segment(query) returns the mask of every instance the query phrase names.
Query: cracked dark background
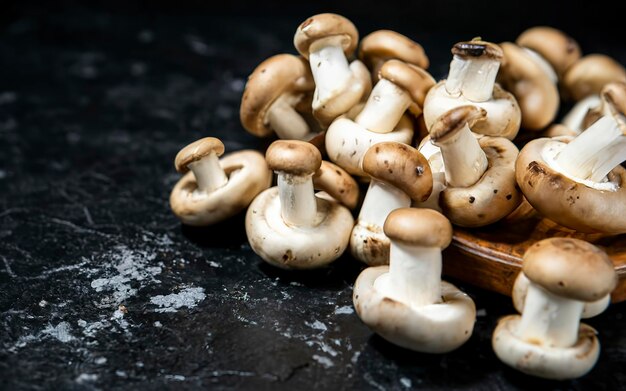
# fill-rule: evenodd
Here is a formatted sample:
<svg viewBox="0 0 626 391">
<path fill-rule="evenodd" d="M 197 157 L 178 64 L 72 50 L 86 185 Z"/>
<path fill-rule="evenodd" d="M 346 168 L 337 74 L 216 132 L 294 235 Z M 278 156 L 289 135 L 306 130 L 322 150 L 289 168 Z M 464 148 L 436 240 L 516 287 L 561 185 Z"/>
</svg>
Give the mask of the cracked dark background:
<svg viewBox="0 0 626 391">
<path fill-rule="evenodd" d="M 394 347 L 369 331 L 352 311 L 351 287 L 362 266 L 346 255 L 327 269 L 304 273 L 283 272 L 261 262 L 246 242 L 242 215 L 210 228 L 182 227 L 169 210 L 168 195 L 178 177 L 172 160 L 180 147 L 208 134 L 222 138 L 228 151 L 266 147 L 270 141 L 253 139 L 239 124 L 238 107 L 247 75 L 265 58 L 281 52 L 295 53 L 291 40 L 298 24 L 312 14 L 330 10 L 350 17 L 363 35 L 381 27 L 398 30 L 421 43 L 432 61 L 430 70 L 437 79 L 446 75 L 452 43 L 479 35 L 493 41 L 511 40 L 526 27 L 543 23 L 565 29 L 580 42 L 584 52 L 604 52 L 626 64 L 626 43 L 622 39 L 623 5 L 577 2 L 437 2 L 333 3 L 332 8 L 312 3 L 273 2 L 271 7 L 247 1 L 221 5 L 204 2 L 158 3 L 94 2 L 90 6 L 64 1 L 45 6 L 24 2 L 4 4 L 0 20 L 0 389 L 30 389 L 393 389 L 620 389 L 626 382 L 625 304 L 616 304 L 598 318 L 585 321 L 597 329 L 603 350 L 596 368 L 586 377 L 570 382 L 547 382 L 523 376 L 500 363 L 491 350 L 490 339 L 498 317 L 514 312 L 510 299 L 453 280 L 473 297 L 479 311 L 473 337 L 461 349 L 445 355 L 418 354 Z"/>
</svg>

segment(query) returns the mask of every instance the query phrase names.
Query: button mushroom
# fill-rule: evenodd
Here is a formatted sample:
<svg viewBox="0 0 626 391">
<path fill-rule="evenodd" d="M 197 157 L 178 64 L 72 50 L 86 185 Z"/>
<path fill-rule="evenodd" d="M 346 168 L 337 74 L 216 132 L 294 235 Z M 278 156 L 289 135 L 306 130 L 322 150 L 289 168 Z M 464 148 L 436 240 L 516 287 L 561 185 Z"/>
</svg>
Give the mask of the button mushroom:
<svg viewBox="0 0 626 391">
<path fill-rule="evenodd" d="M 456 225 L 467 227 L 475 227 L 490 224 L 504 217 L 517 208 L 521 201 L 521 196 L 516 184 L 514 166 L 518 151 L 514 144 L 506 138 L 483 136 L 478 139 L 471 132 L 480 121 L 484 121 L 487 114 L 484 109 L 473 106 L 459 106 L 445 113 L 432 125 L 430 136 L 431 142 L 440 148 L 447 186 L 439 195 L 439 203 L 445 215 Z"/>
<path fill-rule="evenodd" d="M 537 26 L 528 29 L 521 33 L 516 40 L 516 44 L 538 54 L 547 62 L 557 75 L 560 81 L 569 67 L 579 60 L 581 56 L 581 49 L 577 42 L 571 37 L 559 30 L 551 27 L 543 26 Z"/>
<path fill-rule="evenodd" d="M 425 201 L 431 193 L 432 187 L 432 174 L 427 161 L 417 150 L 405 144 L 390 142 L 383 142 L 370 147 L 363 157 L 362 167 L 365 173 L 372 178 L 358 217 L 356 225 L 352 230 L 350 245 L 351 252 L 354 257 L 370 265 L 381 265 L 389 263 L 389 239 L 383 234 L 383 225 L 389 213 L 395 209 L 410 207 L 411 200 Z"/>
<path fill-rule="evenodd" d="M 340 15 L 328 13 L 311 16 L 299 26 L 294 37 L 294 44 L 299 53 L 309 61 L 313 77 L 315 81 L 315 90 L 312 105 L 314 116 L 324 125 L 328 125 L 336 118 L 347 111 L 361 100 L 371 88 L 371 82 L 369 72 L 363 63 L 357 60 L 349 64 L 347 58 L 353 55 L 358 43 L 358 32 L 352 22 Z"/>
<path fill-rule="evenodd" d="M 252 150 L 246 150 L 228 154 L 219 159 L 224 152 L 224 145 L 218 138 L 208 137 L 195 141 L 184 148 L 176 155 L 175 164 L 177 171 L 186 174 L 178 182 L 173 189 L 170 196 L 170 206 L 175 215 L 185 224 L 196 226 L 210 225 L 234 215 L 247 207 L 257 194 L 271 186 L 272 174 L 268 167 L 262 154 Z"/>
<path fill-rule="evenodd" d="M 567 144 L 564 140 L 543 138 L 531 141 L 522 149 L 516 162 L 516 177 L 518 185 L 532 206 L 547 217 L 563 226 L 583 232 L 597 232 L 611 234 L 626 233 L 626 170 L 619 164 L 626 159 L 626 120 L 623 114 L 613 108 L 613 114 L 604 116 Z"/>
<path fill-rule="evenodd" d="M 378 74 L 383 64 L 390 59 L 397 59 L 407 63 L 412 64 L 424 69 L 428 69 L 429 64 L 429 60 L 420 44 L 401 34 L 390 30 L 377 30 L 367 35 L 361 40 L 359 48 L 359 58 L 369 69 L 372 76 L 372 83 L 378 82 Z"/>
<path fill-rule="evenodd" d="M 519 130 L 521 119 L 521 113 L 518 104 L 513 95 L 501 88 L 495 81 L 503 56 L 500 46 L 477 39 L 467 42 L 456 43 L 452 49 L 453 58 L 447 80 L 441 81 L 429 91 L 424 104 L 424 120 L 429 130 L 435 121 L 444 113 L 456 107 L 464 105 L 473 105 L 478 106 L 486 110 L 488 114 L 487 120 L 478 125 L 473 131 L 485 135 L 505 137 L 512 140 Z"/>
<path fill-rule="evenodd" d="M 564 97 L 576 101 L 578 101 L 592 94 L 599 94 L 603 87 L 608 83 L 617 81 L 626 82 L 626 69 L 619 63 L 610 57 L 602 54 L 591 54 L 583 57 L 571 66 L 567 71 L 564 76 L 562 85 L 563 89 Z"/>
<path fill-rule="evenodd" d="M 307 94 L 314 90 L 314 82 L 306 59 L 288 54 L 280 54 L 263 61 L 249 76 L 243 95 L 240 108 L 240 119 L 243 126 L 248 132 L 260 137 L 267 137 L 275 132 L 280 139 L 287 139 L 308 140 L 315 136 L 306 120 L 295 108 L 301 101 L 305 100 Z"/>
<path fill-rule="evenodd" d="M 354 222 L 350 211 L 339 203 L 316 197 L 314 193 L 313 176 L 321 165 L 321 156 L 318 149 L 308 142 L 279 140 L 271 144 L 266 153 L 266 159 L 270 168 L 278 174 L 278 186 L 268 189 L 256 197 L 248 209 L 246 217 L 246 231 L 249 242 L 254 252 L 267 262 L 275 266 L 286 269 L 308 269 L 324 266 L 339 257 L 347 247 L 352 227 Z"/>
<path fill-rule="evenodd" d="M 570 379 L 582 376 L 592 369 L 599 355 L 599 345 L 595 329 L 579 322 L 586 302 L 597 301 L 611 292 L 617 284 L 617 276 L 609 257 L 598 248 L 582 240 L 567 238 L 549 238 L 536 243 L 528 249 L 524 256 L 522 271 L 530 281 L 521 316 L 515 315 L 505 317 L 500 320 L 493 334 L 492 345 L 497 357 L 511 367 L 530 375 L 551 379 Z"/>
<path fill-rule="evenodd" d="M 384 338 L 394 344 L 416 351 L 430 353 L 444 353 L 456 349 L 470 338 L 475 320 L 475 304 L 469 297 L 453 285 L 441 280 L 441 250 L 449 245 L 452 235 L 452 228 L 449 221 L 438 212 L 428 209 L 402 208 L 390 213 L 384 225 L 384 232 L 391 241 L 389 266 L 369 267 L 360 274 L 354 286 L 353 301 L 357 313 L 363 322 Z"/>
<path fill-rule="evenodd" d="M 353 121 L 346 116 L 339 118 L 332 123 L 326 134 L 326 149 L 330 159 L 350 173 L 359 176 L 365 176 L 360 166 L 361 158 L 370 146 L 379 142 L 391 141 L 410 144 L 413 136 L 413 126 L 410 120 L 403 116 L 407 108 L 416 115 L 420 113 L 426 92 L 434 83 L 434 79 L 425 71 L 420 68 L 402 62 L 398 60 L 388 60 L 380 70 L 380 80 L 372 91 L 365 106 Z"/>
</svg>

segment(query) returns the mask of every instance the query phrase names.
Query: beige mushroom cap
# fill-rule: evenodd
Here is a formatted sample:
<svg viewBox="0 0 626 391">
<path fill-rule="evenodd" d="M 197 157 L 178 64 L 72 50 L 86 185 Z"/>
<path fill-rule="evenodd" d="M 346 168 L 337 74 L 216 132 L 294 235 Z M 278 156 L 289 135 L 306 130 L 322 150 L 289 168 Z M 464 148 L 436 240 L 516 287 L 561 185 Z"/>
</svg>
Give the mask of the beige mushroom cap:
<svg viewBox="0 0 626 391">
<path fill-rule="evenodd" d="M 501 66 L 497 79 L 500 84 L 515 96 L 522 112 L 522 127 L 529 130 L 539 130 L 544 128 L 553 121 L 558 111 L 560 101 L 558 89 L 549 76 L 526 50 L 510 42 L 502 42 L 500 46 L 507 61 Z"/>
<path fill-rule="evenodd" d="M 379 72 L 379 78 L 386 79 L 390 81 L 407 92 L 413 101 L 408 109 L 415 115 L 420 115 L 423 107 L 426 95 L 428 92 L 436 83 L 435 79 L 426 71 L 414 65 L 398 60 L 393 59 L 385 62 Z"/>
<path fill-rule="evenodd" d="M 565 71 L 581 57 L 581 50 L 578 44 L 574 39 L 557 29 L 545 26 L 538 26 L 525 30 L 516 40 L 517 45 L 528 48 L 536 52 L 549 62 L 561 80 Z"/>
<path fill-rule="evenodd" d="M 582 99 L 592 94 L 599 94 L 604 86 L 611 82 L 619 81 L 626 82 L 626 69 L 619 63 L 610 57 L 602 54 L 591 54 L 583 57 L 569 68 L 565 74 L 562 83 L 564 92 L 568 98 L 577 101 Z"/>
<path fill-rule="evenodd" d="M 358 44 L 358 31 L 352 22 L 346 18 L 340 15 L 331 13 L 322 13 L 310 17 L 299 25 L 294 36 L 294 44 L 299 53 L 304 57 L 308 59 L 310 46 L 316 41 L 327 37 L 336 36 L 342 37 L 342 46 L 347 58 L 352 56 Z"/>
<path fill-rule="evenodd" d="M 213 153 L 218 157 L 222 156 L 225 150 L 224 144 L 218 138 L 210 137 L 205 137 L 194 142 L 181 149 L 176 156 L 175 161 L 175 167 L 178 172 L 185 173 L 190 170 L 188 169 L 189 164 L 197 161 Z"/>
<path fill-rule="evenodd" d="M 362 161 L 362 168 L 365 173 L 376 179 L 387 183 L 405 192 L 411 199 L 422 202 L 426 200 L 432 191 L 432 173 L 427 160 L 417 149 L 405 144 L 394 142 L 381 142 L 370 147 L 364 155 Z"/>
<path fill-rule="evenodd" d="M 320 168 L 322 160 L 320 151 L 312 144 L 307 142 L 295 140 L 277 140 L 270 145 L 266 152 L 266 159 L 270 170 L 283 172 L 294 175 L 307 175 L 314 174 Z"/>
<path fill-rule="evenodd" d="M 300 57 L 289 54 L 278 54 L 267 59 L 257 66 L 248 79 L 240 105 L 240 119 L 243 126 L 250 133 L 260 137 L 270 136 L 273 132 L 266 122 L 267 113 L 273 103 L 281 96 L 286 93 L 303 94 L 313 90 L 315 86 L 308 61 Z"/>
<path fill-rule="evenodd" d="M 435 210 L 422 208 L 399 208 L 391 212 L 386 219 L 383 229 L 385 234 L 390 240 L 413 246 L 445 248 L 449 245 L 452 239 L 452 226 L 449 220 L 443 215 Z"/>
<path fill-rule="evenodd" d="M 587 113 L 583 119 L 582 128 L 586 129 L 602 117 L 607 110 L 618 122 L 624 122 L 623 115 L 626 115 L 626 82 L 611 82 L 604 86 L 600 95 L 601 101 L 599 106 L 588 109 Z"/>
<path fill-rule="evenodd" d="M 486 59 L 493 59 L 502 62 L 504 56 L 500 47 L 496 44 L 478 39 L 475 39 L 470 41 L 459 42 L 454 45 L 451 50 L 452 54 L 464 58 L 473 58 L 482 57 Z"/>
<path fill-rule="evenodd" d="M 377 30 L 362 38 L 359 50 L 359 59 L 371 70 L 376 71 L 376 64 L 389 59 L 397 59 L 407 63 L 412 64 L 425 69 L 429 68 L 429 60 L 423 48 L 420 44 L 401 34 L 390 30 Z"/>
<path fill-rule="evenodd" d="M 541 154 L 545 145 L 551 139 L 543 138 L 534 140 L 525 145 L 519 155 L 515 164 L 516 180 L 524 195 L 531 205 L 543 215 L 563 226 L 583 232 L 601 232 L 615 234 L 626 233 L 626 169 L 620 166 L 615 167 L 607 176 L 610 181 L 618 184 L 619 188 L 615 191 L 603 191 L 594 189 L 579 183 L 552 169 L 544 160 Z"/>
<path fill-rule="evenodd" d="M 359 188 L 357 182 L 342 168 L 328 161 L 322 161 L 320 167 L 314 175 L 313 180 L 314 188 L 326 192 L 333 198 L 346 206 L 350 209 L 356 208 L 359 198 Z"/>
<path fill-rule="evenodd" d="M 606 253 L 597 247 L 583 240 L 572 238 L 555 237 L 542 240 L 531 246 L 525 253 L 523 259 L 523 272 L 529 280 L 556 295 L 567 298 L 587 302 L 599 300 L 611 292 L 617 284 L 617 275 L 610 259 Z"/>
</svg>

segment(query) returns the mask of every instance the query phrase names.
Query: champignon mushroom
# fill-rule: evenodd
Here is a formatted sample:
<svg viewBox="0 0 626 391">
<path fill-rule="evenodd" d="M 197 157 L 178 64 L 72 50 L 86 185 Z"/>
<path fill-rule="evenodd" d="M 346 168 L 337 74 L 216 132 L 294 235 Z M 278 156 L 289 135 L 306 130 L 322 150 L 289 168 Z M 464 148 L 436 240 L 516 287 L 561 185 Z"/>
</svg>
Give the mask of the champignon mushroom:
<svg viewBox="0 0 626 391">
<path fill-rule="evenodd" d="M 224 145 L 218 138 L 208 137 L 196 141 L 183 148 L 177 155 L 175 161 L 176 170 L 182 173 L 186 173 L 178 182 L 173 189 L 170 196 L 170 206 L 175 215 L 185 224 L 196 226 L 209 225 L 223 220 L 246 208 L 259 193 L 270 186 L 272 178 L 272 174 L 268 167 L 262 154 L 252 150 L 246 150 L 227 154 L 222 159 L 218 159 L 224 152 Z"/>
<path fill-rule="evenodd" d="M 460 42 L 454 45 L 452 49 L 453 58 L 447 80 L 442 81 L 429 90 L 424 103 L 424 119 L 429 130 L 433 123 L 444 113 L 456 107 L 464 105 L 473 105 L 478 106 L 486 110 L 488 114 L 487 120 L 477 126 L 473 132 L 491 136 L 499 136 L 513 139 L 519 130 L 521 119 L 520 109 L 514 96 L 495 83 L 496 75 L 503 57 L 503 53 L 499 46 L 479 39 L 475 39 L 468 42 Z"/>
<path fill-rule="evenodd" d="M 531 141 L 522 149 L 516 162 L 516 178 L 519 186 L 527 199 L 535 209 L 552 220 L 566 227 L 583 232 L 598 232 L 612 234 L 626 233 L 626 170 L 619 164 L 626 159 L 626 127 L 624 115 L 614 110 L 613 114 L 604 116 L 575 138 L 568 143 L 558 138 L 551 139 L 543 138 Z"/>
<path fill-rule="evenodd" d="M 280 54 L 271 57 L 257 66 L 248 79 L 243 95 L 240 108 L 240 119 L 243 126 L 248 132 L 260 137 L 267 137 L 275 132 L 279 138 L 288 139 L 308 140 L 315 136 L 305 119 L 295 108 L 301 101 L 305 100 L 306 95 L 314 89 L 315 85 L 307 61 L 303 58 L 288 54 Z"/>
<path fill-rule="evenodd" d="M 359 176 L 365 176 L 360 166 L 361 158 L 370 146 L 382 141 L 391 141 L 410 144 L 413 136 L 413 125 L 410 119 L 403 116 L 407 109 L 416 115 L 420 114 L 426 92 L 434 83 L 434 79 L 423 69 L 402 62 L 398 60 L 388 60 L 380 70 L 380 80 L 373 89 L 364 107 L 353 121 L 346 116 L 339 118 L 332 123 L 326 134 L 326 149 L 330 159 L 350 173 Z"/>
<path fill-rule="evenodd" d="M 452 237 L 452 228 L 449 221 L 438 212 L 428 209 L 402 208 L 391 211 L 384 225 L 384 232 L 391 241 L 389 266 L 369 267 L 360 274 L 354 285 L 353 301 L 357 314 L 365 324 L 391 343 L 416 351 L 430 353 L 444 353 L 456 349 L 470 338 L 475 320 L 475 304 L 469 297 L 453 285 L 441 280 L 441 250 L 449 245 Z"/>
<path fill-rule="evenodd" d="M 352 210 L 356 208 L 359 200 L 359 188 L 357 182 L 344 170 L 340 167 L 328 161 L 322 161 L 320 167 L 313 176 L 313 185 L 315 189 L 322 190 L 332 198 Z M 321 196 L 319 192 L 317 195 Z"/>
<path fill-rule="evenodd" d="M 564 97 L 576 101 L 578 101 L 592 94 L 599 94 L 604 86 L 611 82 L 626 82 L 626 69 L 619 63 L 610 57 L 602 54 L 591 54 L 583 57 L 571 66 L 565 73 L 562 84 Z"/>
<path fill-rule="evenodd" d="M 378 80 L 378 74 L 383 64 L 390 59 L 397 59 L 407 63 L 412 64 L 424 69 L 428 69 L 429 64 L 429 60 L 420 44 L 401 34 L 390 30 L 377 30 L 367 35 L 361 40 L 359 48 L 359 58 L 369 69 L 372 76 L 372 82 L 375 84 Z"/>
<path fill-rule="evenodd" d="M 324 266 L 339 257 L 347 247 L 352 227 L 354 222 L 350 211 L 339 203 L 326 200 L 315 196 L 312 177 L 321 166 L 321 156 L 318 149 L 308 142 L 279 140 L 271 144 L 266 153 L 266 159 L 270 168 L 278 174 L 278 186 L 268 189 L 256 197 L 248 209 L 246 216 L 246 231 L 249 242 L 254 252 L 267 262 L 275 266 L 286 269 L 308 269 Z"/>
<path fill-rule="evenodd" d="M 567 114 L 563 117 L 562 124 L 558 124 L 554 126 L 563 126 L 563 128 L 557 128 L 553 129 L 549 132 L 546 132 L 546 136 L 550 137 L 563 136 L 574 136 L 580 133 L 584 130 L 583 123 L 589 111 L 590 110 L 596 108 L 602 103 L 599 95 L 594 94 L 588 96 L 577 102 Z"/>
<path fill-rule="evenodd" d="M 352 231 L 350 242 L 351 253 L 357 259 L 370 265 L 383 265 L 389 263 L 389 240 L 383 232 L 383 226 L 389 213 L 395 209 L 410 207 L 411 200 L 425 201 L 431 193 L 432 187 L 432 174 L 427 161 L 416 149 L 404 144 L 392 142 L 381 142 L 370 147 L 363 157 L 362 166 L 364 172 L 370 176 L 371 180 L 356 223 Z"/>
<path fill-rule="evenodd" d="M 371 88 L 371 82 L 369 72 L 363 63 L 357 60 L 349 64 L 347 58 L 353 55 L 358 43 L 358 31 L 351 21 L 340 15 L 329 13 L 325 13 L 310 17 L 299 26 L 294 36 L 294 44 L 299 53 L 309 61 L 313 77 L 315 81 L 315 91 L 312 106 L 315 117 L 324 125 L 328 125 L 336 118 L 347 111 L 361 100 Z"/>
<path fill-rule="evenodd" d="M 524 373 L 544 378 L 561 380 L 576 378 L 582 376 L 592 369 L 599 355 L 599 345 L 595 330 L 588 325 L 579 323 L 585 303 L 599 300 L 609 294 L 617 285 L 617 276 L 609 257 L 602 251 L 591 244 L 581 240 L 569 238 L 549 238 L 536 243 L 527 250 L 524 256 L 522 271 L 530 281 L 524 304 L 522 315 L 514 315 L 505 317 L 500 320 L 493 334 L 492 345 L 497 357 L 506 364 Z"/>
<path fill-rule="evenodd" d="M 432 125 L 430 136 L 431 142 L 440 148 L 447 186 L 439 195 L 439 203 L 445 215 L 456 225 L 467 227 L 475 227 L 490 224 L 504 217 L 517 208 L 521 201 L 521 195 L 516 185 L 514 166 L 518 151 L 514 144 L 505 138 L 484 136 L 478 139 L 471 133 L 478 122 L 484 120 L 487 114 L 484 109 L 473 106 L 459 106 L 445 113 Z"/>
<path fill-rule="evenodd" d="M 521 47 L 526 48 L 538 54 L 543 59 L 549 63 L 551 67 L 558 76 L 560 80 L 570 66 L 580 59 L 581 55 L 581 50 L 578 44 L 574 39 L 557 29 L 545 26 L 537 26 L 527 29 L 518 37 L 515 43 Z"/>
</svg>

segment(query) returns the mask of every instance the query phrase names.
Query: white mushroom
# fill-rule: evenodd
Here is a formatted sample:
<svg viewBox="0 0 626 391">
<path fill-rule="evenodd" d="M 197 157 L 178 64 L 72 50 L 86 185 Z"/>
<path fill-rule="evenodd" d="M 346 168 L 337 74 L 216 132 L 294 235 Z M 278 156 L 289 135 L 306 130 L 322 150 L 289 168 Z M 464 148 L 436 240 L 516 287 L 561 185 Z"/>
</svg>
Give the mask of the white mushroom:
<svg viewBox="0 0 626 391">
<path fill-rule="evenodd" d="M 403 208 L 395 210 L 389 214 L 384 226 L 384 232 L 391 239 L 390 265 L 366 268 L 358 277 L 354 287 L 353 300 L 357 313 L 363 322 L 385 339 L 397 345 L 416 351 L 431 353 L 444 353 L 456 349 L 470 338 L 475 320 L 475 306 L 472 300 L 454 286 L 441 280 L 441 250 L 449 245 L 452 237 L 452 228 L 450 222 L 438 212 L 428 209 Z"/>
<path fill-rule="evenodd" d="M 585 302 L 597 301 L 611 292 L 616 287 L 617 277 L 613 265 L 606 254 L 596 247 L 585 241 L 568 238 L 549 238 L 536 243 L 528 249 L 524 256 L 523 272 L 530 281 L 521 316 L 517 315 L 502 318 L 494 332 L 492 342 L 495 353 L 503 362 L 525 373 L 535 376 L 552 379 L 569 379 L 582 376 L 592 369 L 599 355 L 599 344 L 594 329 L 580 322 Z"/>
</svg>

